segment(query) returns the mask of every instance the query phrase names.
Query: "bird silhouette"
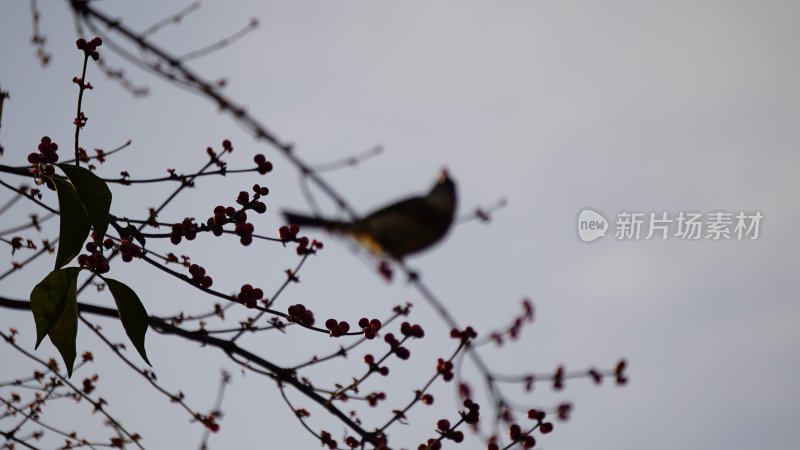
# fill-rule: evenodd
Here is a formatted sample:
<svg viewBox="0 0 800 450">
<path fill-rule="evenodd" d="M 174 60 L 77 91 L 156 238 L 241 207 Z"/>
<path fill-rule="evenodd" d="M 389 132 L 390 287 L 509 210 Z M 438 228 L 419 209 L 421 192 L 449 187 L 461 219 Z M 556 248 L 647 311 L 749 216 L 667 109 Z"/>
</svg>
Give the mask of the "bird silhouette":
<svg viewBox="0 0 800 450">
<path fill-rule="evenodd" d="M 324 228 L 350 237 L 374 254 L 401 260 L 406 256 L 427 249 L 442 240 L 453 224 L 457 201 L 456 185 L 445 169 L 432 188 L 426 195 L 407 198 L 380 208 L 360 219 L 353 221 L 335 220 L 286 211 L 284 215 L 287 222 L 298 226 Z"/>
</svg>

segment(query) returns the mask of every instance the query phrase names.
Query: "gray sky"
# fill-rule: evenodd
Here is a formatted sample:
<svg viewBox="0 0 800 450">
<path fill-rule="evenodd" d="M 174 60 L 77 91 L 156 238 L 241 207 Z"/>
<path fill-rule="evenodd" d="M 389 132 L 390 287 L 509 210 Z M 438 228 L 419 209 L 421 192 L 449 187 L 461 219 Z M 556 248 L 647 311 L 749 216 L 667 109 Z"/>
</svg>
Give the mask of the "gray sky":
<svg viewBox="0 0 800 450">
<path fill-rule="evenodd" d="M 792 449 L 798 440 L 800 347 L 796 195 L 800 190 L 800 26 L 800 4 L 792 1 L 694 1 L 685 1 L 333 2 L 208 2 L 180 26 L 164 30 L 155 40 L 178 54 L 212 43 L 258 16 L 262 26 L 235 45 L 191 64 L 208 78 L 227 77 L 227 93 L 286 140 L 309 162 L 327 162 L 383 144 L 386 153 L 357 167 L 325 175 L 362 212 L 400 196 L 427 190 L 441 167 L 446 165 L 459 183 L 462 213 L 504 197 L 510 202 L 488 226 L 472 222 L 458 226 L 440 247 L 410 261 L 460 320 L 485 330 L 502 327 L 528 295 L 537 305 L 537 321 L 515 345 L 487 352 L 497 370 L 549 372 L 562 363 L 573 369 L 610 366 L 622 356 L 629 360 L 631 381 L 624 389 L 577 380 L 555 397 L 543 384 L 529 401 L 542 406 L 563 398 L 576 404 L 572 420 L 539 442 L 547 449 Z M 248 166 L 254 153 L 266 152 L 277 168 L 267 178 L 243 177 L 208 181 L 162 215 L 163 220 L 208 216 L 214 204 L 232 201 L 239 190 L 257 181 L 270 186 L 269 214 L 256 219 L 257 232 L 271 233 L 281 224 L 276 210 L 305 205 L 296 173 L 285 160 L 251 138 L 208 103 L 111 58 L 137 83 L 149 85 L 152 95 L 135 101 L 91 66 L 88 77 L 96 88 L 87 94 L 85 146 L 110 149 L 131 137 L 133 146 L 103 166 L 110 177 L 125 169 L 133 176 L 160 176 L 166 166 L 188 172 L 200 166 L 205 147 L 230 137 L 236 147 L 230 167 Z M 2 118 L 3 164 L 20 165 L 45 133 L 68 149 L 75 104 L 73 78 L 81 67 L 65 2 L 40 2 L 43 30 L 55 59 L 46 71 L 38 67 L 30 41 L 28 2 L 5 2 L 0 9 L 0 86 L 12 93 Z M 344 243 L 322 233 L 327 248 L 302 271 L 302 281 L 280 301 L 313 305 L 318 317 L 384 316 L 391 305 L 408 300 L 418 304 L 415 319 L 432 331 L 445 329 L 430 309 L 404 283 L 384 284 Z M 619 211 L 666 212 L 760 211 L 764 216 L 758 241 L 615 240 L 612 235 L 588 245 L 577 239 L 576 216 L 586 206 L 613 220 Z M 310 448 L 317 445 L 289 415 L 270 383 L 236 371 L 224 408 L 223 432 L 211 438 L 211 448 L 241 448 L 270 440 L 275 448 Z M 145 436 L 149 448 L 168 448 L 200 434 L 179 411 L 129 376 L 84 328 L 78 345 L 98 352 L 101 394 L 111 400 L 113 411 Z M 296 258 L 269 245 L 230 249 L 221 243 L 207 241 L 179 248 L 213 271 L 216 285 L 233 287 L 252 279 L 270 293 Z M 150 333 L 148 352 L 164 385 L 186 391 L 194 408 L 211 408 L 220 367 L 233 368 L 223 357 Z M 134 286 L 150 312 L 201 311 L 213 302 L 141 265 L 115 268 L 114 276 Z M 107 1 L 98 5 L 140 30 L 189 3 Z M 247 342 L 281 363 L 297 361 L 287 344 L 302 348 L 300 355 L 339 344 L 329 339 L 263 336 Z M 163 196 L 161 187 L 115 188 L 114 212 L 139 216 Z M 442 411 L 451 411 L 449 386 L 439 390 L 441 409 L 422 412 L 396 434 L 426 437 Z M 413 364 L 391 368 L 412 378 L 434 367 L 436 338 L 411 347 Z M 3 282 L 3 293 L 22 298 L 52 263 L 49 259 Z M 34 333 L 30 313 L 2 312 L 0 327 L 16 326 L 24 332 L 20 341 L 32 348 Z M 0 345 L 0 380 L 19 374 L 21 359 Z M 69 407 L 47 412 L 63 423 L 70 424 Z M 408 392 L 400 390 L 386 407 L 405 403 Z M 0 229 L 19 223 L 12 214 L 4 214 Z M 104 328 L 123 339 L 117 323 L 107 322 Z"/>
</svg>

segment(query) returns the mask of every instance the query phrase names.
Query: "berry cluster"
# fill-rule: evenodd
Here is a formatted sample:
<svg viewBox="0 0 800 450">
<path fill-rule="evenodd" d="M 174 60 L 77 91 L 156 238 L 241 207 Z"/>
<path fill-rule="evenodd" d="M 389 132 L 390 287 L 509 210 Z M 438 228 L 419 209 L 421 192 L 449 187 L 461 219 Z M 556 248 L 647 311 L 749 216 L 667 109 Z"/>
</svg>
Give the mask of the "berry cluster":
<svg viewBox="0 0 800 450">
<path fill-rule="evenodd" d="M 86 244 L 85 249 L 90 254 L 83 254 L 79 255 L 77 261 L 80 266 L 86 268 L 95 273 L 100 274 L 106 273 L 111 269 L 107 259 L 97 248 L 96 244 L 93 241 Z"/>
<path fill-rule="evenodd" d="M 256 154 L 254 157 L 254 161 L 257 165 L 257 171 L 262 175 L 272 171 L 273 167 L 272 163 L 266 160 L 265 156 L 262 154 Z"/>
<path fill-rule="evenodd" d="M 263 290 L 259 288 L 255 288 L 249 284 L 245 284 L 240 288 L 240 292 L 236 295 L 236 301 L 243 304 L 248 308 L 254 308 L 257 301 L 262 299 L 264 295 Z"/>
<path fill-rule="evenodd" d="M 535 409 L 529 409 L 527 413 L 527 417 L 530 419 L 535 420 L 542 423 L 546 416 L 546 412 Z"/>
<path fill-rule="evenodd" d="M 474 425 L 478 423 L 479 419 L 479 413 L 480 405 L 476 403 L 470 399 L 466 399 L 463 403 L 464 407 L 466 407 L 468 411 L 466 413 L 462 413 L 462 417 L 467 424 Z"/>
<path fill-rule="evenodd" d="M 298 241 L 298 245 L 296 249 L 297 254 L 301 256 L 302 256 L 313 251 L 313 248 L 309 248 L 309 239 L 306 237 L 301 237 Z"/>
<path fill-rule="evenodd" d="M 323 445 L 323 446 L 327 446 L 328 448 L 332 450 L 337 449 L 338 445 L 337 441 L 333 439 L 330 433 L 326 431 L 322 431 L 320 434 L 320 439 Z"/>
<path fill-rule="evenodd" d="M 453 426 L 448 419 L 441 419 L 436 422 L 436 430 L 442 437 L 429 439 L 424 443 L 420 444 L 417 448 L 419 450 L 441 450 L 443 439 L 451 440 L 457 443 L 461 443 L 464 439 L 464 433 L 456 429 L 461 423 L 466 423 L 474 426 L 478 423 L 480 406 L 472 400 L 468 399 L 464 401 L 464 405 L 468 410 L 460 412 L 462 419 Z M 493 450 L 500 450 L 496 443 L 496 437 L 492 436 L 489 440 L 488 445 L 488 449 Z"/>
<path fill-rule="evenodd" d="M 94 391 L 96 387 L 95 383 L 99 379 L 98 375 L 94 374 L 91 378 L 85 378 L 82 383 L 82 392 L 87 395 Z"/>
<path fill-rule="evenodd" d="M 288 307 L 288 313 L 291 318 L 296 322 L 308 326 L 314 326 L 315 320 L 313 312 L 301 304 L 296 304 Z"/>
<path fill-rule="evenodd" d="M 425 443 L 421 444 L 418 446 L 418 450 L 441 450 L 442 446 L 441 442 L 435 439 L 431 438 Z"/>
<path fill-rule="evenodd" d="M 452 429 L 450 422 L 446 419 L 440 419 L 437 423 L 437 430 L 447 439 L 452 440 L 457 443 L 463 442 L 464 437 L 463 432 L 456 430 Z"/>
<path fill-rule="evenodd" d="M 316 240 L 310 240 L 306 237 L 297 237 L 300 229 L 297 225 L 284 226 L 279 227 L 279 236 L 283 243 L 292 242 L 297 242 L 298 244 L 296 250 L 297 254 L 301 256 L 314 253 L 323 248 L 323 243 Z"/>
<path fill-rule="evenodd" d="M 245 211 L 241 211 L 234 215 L 235 225 L 235 234 L 240 237 L 240 243 L 245 246 L 252 244 L 254 229 L 254 224 L 246 222 L 247 218 Z"/>
<path fill-rule="evenodd" d="M 99 59 L 99 54 L 96 48 L 102 45 L 102 39 L 99 37 L 94 37 L 92 40 L 87 42 L 85 39 L 81 38 L 76 41 L 76 45 L 79 50 L 83 50 L 86 55 L 91 57 L 95 61 Z"/>
<path fill-rule="evenodd" d="M 122 260 L 125 262 L 130 262 L 134 257 L 138 258 L 142 256 L 143 252 L 141 247 L 127 239 L 122 239 L 118 247 L 121 254 Z M 104 240 L 104 247 L 109 248 L 114 243 L 109 239 Z"/>
<path fill-rule="evenodd" d="M 434 399 L 433 395 L 429 394 L 430 393 L 421 394 L 421 391 L 417 391 L 417 395 L 419 396 L 421 402 L 426 405 L 431 405 L 434 403 Z"/>
<path fill-rule="evenodd" d="M 212 147 L 207 147 L 206 151 L 211 160 L 217 167 L 221 169 L 220 173 L 224 174 L 227 169 L 227 163 L 220 158 L 216 152 Z M 225 139 L 222 143 L 223 149 L 223 153 L 230 153 L 234 150 L 230 140 Z"/>
<path fill-rule="evenodd" d="M 388 367 L 384 366 L 378 366 L 373 355 L 367 353 L 364 357 L 364 362 L 369 366 L 370 372 L 379 372 L 382 376 L 386 376 L 390 373 Z"/>
<path fill-rule="evenodd" d="M 207 220 L 207 227 L 208 225 L 215 236 L 221 236 L 223 233 L 223 225 L 227 224 L 236 213 L 236 209 L 232 207 L 225 207 L 221 205 L 217 205 L 213 211 L 214 215 Z"/>
<path fill-rule="evenodd" d="M 247 222 L 248 217 L 246 212 L 249 208 L 259 214 L 265 213 L 267 209 L 266 205 L 260 198 L 269 194 L 269 189 L 256 184 L 252 187 L 253 193 L 252 200 L 249 193 L 245 191 L 241 191 L 238 195 L 236 201 L 243 208 L 238 210 L 231 206 L 226 207 L 221 205 L 216 206 L 213 211 L 214 215 L 207 219 L 205 229 L 210 229 L 215 236 L 221 236 L 223 233 L 223 225 L 230 223 L 235 223 L 234 233 L 240 237 L 240 243 L 246 246 L 251 244 L 253 240 L 254 224 Z"/>
<path fill-rule="evenodd" d="M 173 224 L 171 229 L 170 240 L 174 245 L 178 245 L 181 241 L 183 237 L 190 241 L 195 239 L 197 235 L 198 227 L 193 218 L 186 217 L 182 222 Z"/>
<path fill-rule="evenodd" d="M 189 267 L 189 272 L 192 276 L 191 281 L 195 284 L 207 289 L 211 287 L 213 283 L 213 279 L 208 275 L 206 275 L 206 271 L 203 267 L 196 264 L 191 264 Z"/>
<path fill-rule="evenodd" d="M 533 448 L 536 444 L 536 440 L 531 434 L 537 427 L 542 434 L 547 434 L 553 431 L 553 424 L 550 422 L 543 422 L 546 416 L 545 412 L 534 409 L 530 409 L 527 414 L 527 417 L 538 422 L 536 426 L 527 431 L 523 431 L 522 427 L 517 424 L 511 424 L 508 429 L 508 437 L 515 443 L 519 443 L 522 448 Z M 496 436 L 492 436 L 488 441 L 487 450 L 499 450 L 500 446 Z M 569 404 L 565 404 L 558 408 L 565 407 L 569 408 Z"/>
<path fill-rule="evenodd" d="M 344 335 L 350 331 L 350 325 L 345 321 L 338 321 L 332 318 L 325 321 L 325 326 L 329 331 L 330 337 L 339 337 Z"/>
<path fill-rule="evenodd" d="M 87 378 L 83 380 L 83 385 L 82 392 L 87 395 L 91 393 L 95 388 L 91 380 Z"/>
<path fill-rule="evenodd" d="M 370 406 L 371 407 L 375 407 L 378 405 L 379 401 L 385 400 L 387 395 L 383 392 L 374 392 L 376 393 L 371 393 L 365 398 Z"/>
<path fill-rule="evenodd" d="M 359 320 L 358 324 L 362 329 L 364 333 L 364 337 L 369 340 L 371 340 L 375 338 L 382 325 L 379 319 L 372 319 L 370 320 L 364 317 Z"/>
<path fill-rule="evenodd" d="M 316 240 L 312 240 L 309 245 L 307 238 L 301 237 L 298 242 L 298 246 L 296 250 L 298 255 L 312 254 L 319 250 L 323 248 L 323 243 Z"/>
<path fill-rule="evenodd" d="M 220 427 L 216 420 L 217 414 L 212 413 L 212 414 L 205 416 L 199 414 L 195 414 L 195 418 L 199 421 L 210 431 L 215 433 L 219 431 Z"/>
<path fill-rule="evenodd" d="M 402 346 L 400 341 L 391 333 L 385 334 L 384 341 L 391 346 L 392 352 L 396 354 L 399 359 L 403 360 L 407 360 L 410 356 L 410 352 L 407 348 Z"/>
<path fill-rule="evenodd" d="M 534 437 L 529 434 L 525 435 L 523 432 L 521 427 L 517 424 L 512 424 L 509 428 L 509 437 L 513 442 L 517 442 L 524 448 L 532 448 L 536 445 L 536 441 Z"/>
<path fill-rule="evenodd" d="M 290 226 L 281 226 L 279 229 L 279 235 L 281 239 L 284 243 L 289 242 L 293 242 L 297 240 L 297 236 L 299 232 L 299 227 L 296 225 L 292 225 Z"/>
<path fill-rule="evenodd" d="M 424 331 L 420 325 L 416 324 L 412 325 L 408 322 L 403 322 L 401 325 L 400 331 L 404 336 L 414 338 L 424 338 Z"/>
<path fill-rule="evenodd" d="M 453 369 L 454 367 L 451 361 L 449 361 L 439 358 L 437 362 L 437 373 L 442 374 L 443 380 L 447 382 L 451 381 L 454 377 Z"/>
<path fill-rule="evenodd" d="M 459 330 L 455 328 L 450 331 L 450 336 L 455 339 L 459 339 L 464 342 L 477 338 L 478 334 L 471 326 L 467 326 L 464 330 Z"/>
<path fill-rule="evenodd" d="M 35 166 L 32 172 L 36 176 L 44 175 L 50 177 L 54 175 L 55 171 L 52 165 L 58 161 L 59 157 L 57 153 L 58 145 L 52 141 L 48 136 L 43 136 L 37 148 L 39 153 L 33 152 L 28 155 L 27 160 L 29 163 Z"/>
<path fill-rule="evenodd" d="M 30 153 L 27 158 L 29 163 L 34 164 L 47 164 L 56 163 L 59 157 L 57 153 L 58 145 L 52 141 L 47 135 L 41 138 L 40 143 L 37 148 L 39 153 Z"/>
<path fill-rule="evenodd" d="M 267 210 L 266 204 L 259 200 L 261 196 L 265 196 L 269 193 L 269 189 L 256 184 L 252 187 L 254 194 L 251 202 L 249 193 L 245 191 L 241 191 L 237 197 L 236 202 L 241 205 L 254 210 L 257 214 L 263 214 Z"/>
</svg>

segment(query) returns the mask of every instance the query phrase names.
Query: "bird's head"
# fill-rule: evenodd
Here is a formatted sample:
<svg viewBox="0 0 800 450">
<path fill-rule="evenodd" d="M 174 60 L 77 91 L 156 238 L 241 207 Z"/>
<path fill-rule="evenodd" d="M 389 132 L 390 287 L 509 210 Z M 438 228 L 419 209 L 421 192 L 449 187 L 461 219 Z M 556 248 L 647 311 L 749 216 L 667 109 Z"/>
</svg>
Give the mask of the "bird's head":
<svg viewBox="0 0 800 450">
<path fill-rule="evenodd" d="M 443 168 L 441 171 L 436 183 L 433 187 L 429 194 L 429 199 L 433 205 L 436 205 L 437 207 L 454 213 L 456 206 L 457 198 L 455 181 L 450 177 L 446 168 Z"/>
</svg>

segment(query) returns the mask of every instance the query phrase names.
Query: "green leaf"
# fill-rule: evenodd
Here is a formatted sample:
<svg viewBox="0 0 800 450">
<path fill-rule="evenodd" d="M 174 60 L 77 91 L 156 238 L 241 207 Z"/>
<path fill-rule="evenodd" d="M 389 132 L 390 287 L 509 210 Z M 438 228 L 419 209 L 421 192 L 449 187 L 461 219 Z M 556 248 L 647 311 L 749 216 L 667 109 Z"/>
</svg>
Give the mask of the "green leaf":
<svg viewBox="0 0 800 450">
<path fill-rule="evenodd" d="M 66 366 L 69 376 L 71 376 L 76 356 L 76 344 L 78 321 L 77 292 L 77 277 L 82 268 L 71 268 L 53 270 L 47 277 L 34 287 L 30 297 L 31 306 L 37 330 L 37 338 L 36 347 L 38 348 L 45 335 L 49 335 L 52 342 L 61 354 Z"/>
<path fill-rule="evenodd" d="M 147 357 L 145 349 L 145 334 L 148 328 L 148 316 L 144 307 L 136 293 L 129 287 L 123 283 L 113 279 L 105 278 L 104 279 L 115 300 L 122 324 L 129 338 L 140 355 L 147 364 L 151 365 Z"/>
<path fill-rule="evenodd" d="M 102 241 L 108 227 L 110 206 L 112 201 L 112 194 L 106 183 L 89 170 L 78 166 L 66 164 L 58 165 L 64 172 L 73 184 L 95 231 L 96 239 L 98 246 Z"/>
<path fill-rule="evenodd" d="M 52 271 L 39 283 L 35 286 L 30 295 L 31 310 L 34 316 L 37 332 L 36 348 L 62 316 L 70 301 L 77 302 L 77 278 L 80 268 L 67 268 Z"/>
<path fill-rule="evenodd" d="M 59 269 L 68 263 L 79 254 L 90 231 L 91 224 L 83 205 L 74 186 L 69 182 L 65 180 L 54 178 L 59 201 L 60 219 L 60 231 L 58 249 L 56 258 L 55 269 Z"/>
<path fill-rule="evenodd" d="M 76 345 L 78 322 L 78 310 L 76 296 L 68 302 L 62 316 L 49 331 L 49 336 L 51 341 L 61 354 L 66 366 L 69 378 L 71 377 L 76 356 Z"/>
</svg>

